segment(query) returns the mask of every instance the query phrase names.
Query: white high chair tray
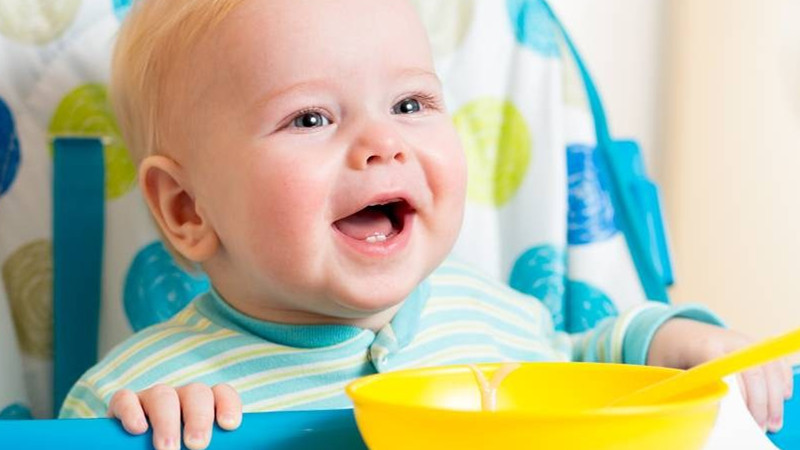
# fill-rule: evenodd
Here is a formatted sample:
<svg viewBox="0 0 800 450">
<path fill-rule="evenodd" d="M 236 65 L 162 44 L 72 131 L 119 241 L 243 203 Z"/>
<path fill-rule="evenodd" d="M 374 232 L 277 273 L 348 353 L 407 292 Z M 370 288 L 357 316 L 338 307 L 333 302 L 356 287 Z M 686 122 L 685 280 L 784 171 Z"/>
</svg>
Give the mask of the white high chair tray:
<svg viewBox="0 0 800 450">
<path fill-rule="evenodd" d="M 766 436 L 751 416 L 745 404 L 735 377 L 725 379 L 729 386 L 729 392 L 722 400 L 717 421 L 706 446 L 706 450 L 729 450 L 736 449 L 759 450 L 776 450 L 777 448 Z"/>
</svg>

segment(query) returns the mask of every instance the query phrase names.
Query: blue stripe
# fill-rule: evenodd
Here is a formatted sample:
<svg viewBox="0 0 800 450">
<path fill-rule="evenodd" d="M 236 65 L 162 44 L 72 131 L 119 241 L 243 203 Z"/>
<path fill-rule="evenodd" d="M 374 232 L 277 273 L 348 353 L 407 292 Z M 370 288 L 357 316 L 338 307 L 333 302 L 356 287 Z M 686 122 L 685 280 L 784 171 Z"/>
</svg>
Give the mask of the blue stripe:
<svg viewBox="0 0 800 450">
<path fill-rule="evenodd" d="M 145 360 L 161 350 L 169 349 L 185 339 L 196 338 L 199 336 L 207 336 L 216 331 L 221 330 L 218 327 L 212 326 L 205 330 L 199 331 L 188 330 L 188 326 L 184 330 L 158 340 L 146 347 L 145 351 L 138 351 L 124 359 L 119 358 L 120 354 L 129 347 L 149 338 L 151 335 L 161 331 L 160 326 L 146 329 L 153 332 L 142 331 L 136 340 L 126 341 L 125 347 L 111 353 L 105 360 L 115 360 L 115 366 L 113 370 L 109 371 L 107 375 L 98 380 L 98 385 L 104 385 L 113 382 L 124 374 L 128 370 L 138 366 Z M 86 376 L 92 376 L 102 368 L 96 366 Z M 180 355 L 185 357 L 186 353 Z"/>
<path fill-rule="evenodd" d="M 101 291 L 102 255 L 104 227 L 105 180 L 103 147 L 100 140 L 87 138 L 57 138 L 54 142 L 53 218 L 54 297 L 53 301 L 54 327 L 54 372 L 53 403 L 55 410 L 59 409 L 70 388 L 84 372 L 97 361 L 98 326 Z"/>
<path fill-rule="evenodd" d="M 300 406 L 287 409 L 288 410 L 302 411 L 313 410 L 331 410 L 349 408 L 353 407 L 352 402 L 342 389 L 340 395 L 304 404 Z"/>
<path fill-rule="evenodd" d="M 146 328 L 136 333 L 137 339 L 129 339 L 115 346 L 106 356 L 107 359 L 114 359 L 142 341 L 148 339 L 153 335 L 159 334 L 166 331 L 173 333 L 169 336 L 160 339 L 150 346 L 147 347 L 149 351 L 156 351 L 167 346 L 187 333 L 191 333 L 192 336 L 211 333 L 220 329 L 217 325 L 212 324 L 203 331 L 191 330 L 203 316 L 197 314 L 193 314 L 188 317 L 184 323 L 177 324 L 172 321 L 163 322 Z M 124 363 L 129 363 L 129 360 L 125 360 Z"/>
<path fill-rule="evenodd" d="M 363 376 L 377 373 L 371 364 L 365 363 L 330 372 L 305 376 L 298 376 L 293 378 L 276 381 L 271 380 L 245 391 L 239 392 L 244 404 L 258 403 L 267 399 L 273 399 L 286 395 L 297 394 L 302 395 L 306 391 L 332 385 L 343 382 L 351 381 Z M 340 389 L 337 395 L 345 396 L 344 389 Z"/>
</svg>

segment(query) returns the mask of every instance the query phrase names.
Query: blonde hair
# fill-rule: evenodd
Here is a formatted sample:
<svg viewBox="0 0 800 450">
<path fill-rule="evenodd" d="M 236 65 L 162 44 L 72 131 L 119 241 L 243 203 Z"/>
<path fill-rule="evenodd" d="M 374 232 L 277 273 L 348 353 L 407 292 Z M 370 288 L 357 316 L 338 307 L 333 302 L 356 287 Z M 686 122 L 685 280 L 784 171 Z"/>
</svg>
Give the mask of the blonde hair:
<svg viewBox="0 0 800 450">
<path fill-rule="evenodd" d="M 164 144 L 164 128 L 169 125 L 168 84 L 177 64 L 183 62 L 182 57 L 192 51 L 194 45 L 215 27 L 237 6 L 245 0 L 137 0 L 129 11 L 119 31 L 112 58 L 110 91 L 111 101 L 119 126 L 131 157 L 137 167 L 146 156 L 160 153 Z M 165 245 L 178 264 L 191 272 L 201 272 L 199 265 L 180 254 L 165 236 L 164 231 L 157 226 Z"/>
<path fill-rule="evenodd" d="M 192 50 L 193 46 L 217 25 L 237 6 L 245 0 L 136 0 L 120 29 L 112 57 L 110 90 L 111 98 L 116 117 L 131 156 L 137 166 L 146 156 L 159 153 L 164 142 L 164 128 L 167 122 L 169 104 L 166 100 L 170 75 L 181 58 Z"/>
</svg>

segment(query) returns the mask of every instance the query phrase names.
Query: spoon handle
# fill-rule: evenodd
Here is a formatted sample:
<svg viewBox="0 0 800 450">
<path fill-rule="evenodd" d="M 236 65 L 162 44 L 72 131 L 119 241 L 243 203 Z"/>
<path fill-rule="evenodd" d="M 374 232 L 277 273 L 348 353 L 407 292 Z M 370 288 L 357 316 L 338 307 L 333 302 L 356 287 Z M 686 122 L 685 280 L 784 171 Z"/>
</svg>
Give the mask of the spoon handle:
<svg viewBox="0 0 800 450">
<path fill-rule="evenodd" d="M 727 376 L 773 360 L 800 350 L 800 328 L 774 338 L 763 341 L 707 362 L 658 382 L 649 385 L 609 402 L 607 406 L 630 406 L 656 403 L 696 389 Z"/>
</svg>

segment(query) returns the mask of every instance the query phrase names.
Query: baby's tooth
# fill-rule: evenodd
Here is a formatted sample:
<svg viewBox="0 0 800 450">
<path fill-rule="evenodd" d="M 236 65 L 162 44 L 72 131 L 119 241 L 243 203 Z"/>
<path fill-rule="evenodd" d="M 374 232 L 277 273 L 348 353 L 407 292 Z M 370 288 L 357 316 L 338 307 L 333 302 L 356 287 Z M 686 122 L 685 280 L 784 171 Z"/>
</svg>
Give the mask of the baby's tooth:
<svg viewBox="0 0 800 450">
<path fill-rule="evenodd" d="M 365 239 L 367 243 L 372 243 L 383 242 L 387 240 L 387 238 L 384 234 L 376 233 L 373 235 L 369 236 Z"/>
</svg>

